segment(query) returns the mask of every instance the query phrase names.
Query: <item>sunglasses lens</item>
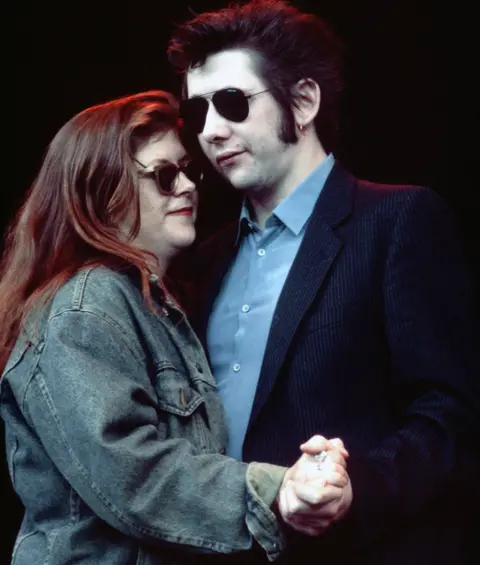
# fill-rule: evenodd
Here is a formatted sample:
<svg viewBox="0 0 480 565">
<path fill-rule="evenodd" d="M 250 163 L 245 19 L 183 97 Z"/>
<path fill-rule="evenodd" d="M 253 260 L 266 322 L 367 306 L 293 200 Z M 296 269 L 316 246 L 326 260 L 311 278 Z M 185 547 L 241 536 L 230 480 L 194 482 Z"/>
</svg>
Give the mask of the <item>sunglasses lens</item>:
<svg viewBox="0 0 480 565">
<path fill-rule="evenodd" d="M 208 102 L 205 98 L 198 97 L 184 100 L 180 102 L 180 115 L 186 128 L 191 131 L 198 134 L 203 131 L 208 110 Z"/>
<path fill-rule="evenodd" d="M 165 195 L 170 195 L 174 193 L 176 189 L 178 173 L 179 175 L 181 170 L 187 177 L 191 181 L 197 186 L 203 178 L 203 171 L 199 164 L 193 161 L 191 161 L 180 167 L 172 163 L 156 168 L 154 172 L 157 186 L 159 192 Z"/>
<path fill-rule="evenodd" d="M 224 89 L 217 92 L 212 96 L 212 101 L 219 114 L 230 121 L 237 122 L 242 122 L 248 117 L 249 109 L 248 100 L 245 95 L 240 89 Z"/>
<path fill-rule="evenodd" d="M 231 88 L 217 91 L 212 97 L 212 102 L 220 115 L 229 120 L 235 122 L 242 122 L 248 117 L 249 111 L 249 104 L 244 92 L 239 89 Z M 199 134 L 203 131 L 205 124 L 209 103 L 207 99 L 200 97 L 194 97 L 180 102 L 180 115 L 186 128 L 192 132 Z"/>
<path fill-rule="evenodd" d="M 173 163 L 158 167 L 155 171 L 155 176 L 156 182 L 159 192 L 167 195 L 172 194 L 175 190 L 177 173 L 178 169 Z"/>
</svg>

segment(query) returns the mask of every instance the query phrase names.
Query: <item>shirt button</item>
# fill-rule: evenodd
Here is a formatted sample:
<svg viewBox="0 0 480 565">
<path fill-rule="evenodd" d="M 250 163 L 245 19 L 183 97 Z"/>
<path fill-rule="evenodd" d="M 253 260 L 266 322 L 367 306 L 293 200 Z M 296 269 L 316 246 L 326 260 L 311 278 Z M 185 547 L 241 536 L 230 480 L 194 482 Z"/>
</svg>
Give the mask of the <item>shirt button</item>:
<svg viewBox="0 0 480 565">
<path fill-rule="evenodd" d="M 240 365 L 239 363 L 235 363 L 232 368 L 234 372 L 238 372 L 240 369 Z"/>
<path fill-rule="evenodd" d="M 266 252 L 265 249 L 262 248 L 258 250 L 258 255 L 260 256 L 264 256 Z"/>
<path fill-rule="evenodd" d="M 242 312 L 246 313 L 246 311 L 247 313 L 250 309 L 249 305 L 245 304 L 242 307 Z"/>
<path fill-rule="evenodd" d="M 196 368 L 199 373 L 203 373 L 203 369 L 201 365 L 198 363 L 196 363 Z"/>
</svg>

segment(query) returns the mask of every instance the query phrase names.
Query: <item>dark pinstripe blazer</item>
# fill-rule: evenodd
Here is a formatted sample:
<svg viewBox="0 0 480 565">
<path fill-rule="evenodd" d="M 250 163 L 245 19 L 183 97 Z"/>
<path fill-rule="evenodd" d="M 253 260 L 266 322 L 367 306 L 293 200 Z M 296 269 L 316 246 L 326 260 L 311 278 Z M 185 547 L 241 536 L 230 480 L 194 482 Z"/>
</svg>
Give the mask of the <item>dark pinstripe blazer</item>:
<svg viewBox="0 0 480 565">
<path fill-rule="evenodd" d="M 380 185 L 356 180 L 337 164 L 331 173 L 313 211 L 303 241 L 276 306 L 243 450 L 244 459 L 291 465 L 299 456 L 299 444 L 315 433 L 343 439 L 350 452 L 349 468 L 354 494 L 350 515 L 316 540 L 293 536 L 295 549 L 281 563 L 341 563 L 421 565 L 461 564 L 467 562 L 460 536 L 466 496 L 462 489 L 477 472 L 474 448 L 480 446 L 480 373 L 476 356 L 471 283 L 451 217 L 442 200 L 432 191 L 422 187 Z M 206 242 L 197 253 L 194 303 L 190 303 L 190 316 L 203 342 L 211 306 L 235 252 L 236 223 Z"/>
</svg>

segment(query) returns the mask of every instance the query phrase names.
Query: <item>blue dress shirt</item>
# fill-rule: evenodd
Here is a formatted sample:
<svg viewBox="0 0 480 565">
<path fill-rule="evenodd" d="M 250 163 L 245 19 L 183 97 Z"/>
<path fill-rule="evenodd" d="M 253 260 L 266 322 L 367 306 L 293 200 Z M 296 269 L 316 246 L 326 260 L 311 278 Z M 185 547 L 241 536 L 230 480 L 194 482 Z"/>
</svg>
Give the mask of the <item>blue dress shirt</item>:
<svg viewBox="0 0 480 565">
<path fill-rule="evenodd" d="M 207 330 L 207 345 L 213 372 L 226 414 L 229 433 L 228 454 L 237 459 L 242 460 L 242 448 L 249 420 L 273 314 L 282 289 L 303 238 L 308 220 L 326 180 L 334 165 L 334 157 L 330 154 L 307 178 L 274 209 L 263 230 L 252 220 L 245 201 L 242 207 L 237 243 L 239 247 L 238 253 L 223 281 L 221 290 L 214 303 Z"/>
</svg>

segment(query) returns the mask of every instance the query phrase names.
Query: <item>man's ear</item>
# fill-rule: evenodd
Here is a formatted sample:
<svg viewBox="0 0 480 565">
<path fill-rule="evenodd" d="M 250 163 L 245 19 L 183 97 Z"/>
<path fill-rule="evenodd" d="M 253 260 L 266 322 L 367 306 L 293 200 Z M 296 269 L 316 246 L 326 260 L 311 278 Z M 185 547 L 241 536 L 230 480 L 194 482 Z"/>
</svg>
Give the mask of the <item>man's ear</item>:
<svg viewBox="0 0 480 565">
<path fill-rule="evenodd" d="M 321 96 L 320 88 L 317 82 L 309 78 L 298 80 L 292 89 L 292 93 L 294 98 L 294 103 L 292 108 L 296 124 L 301 131 L 313 122 L 320 108 Z"/>
</svg>

